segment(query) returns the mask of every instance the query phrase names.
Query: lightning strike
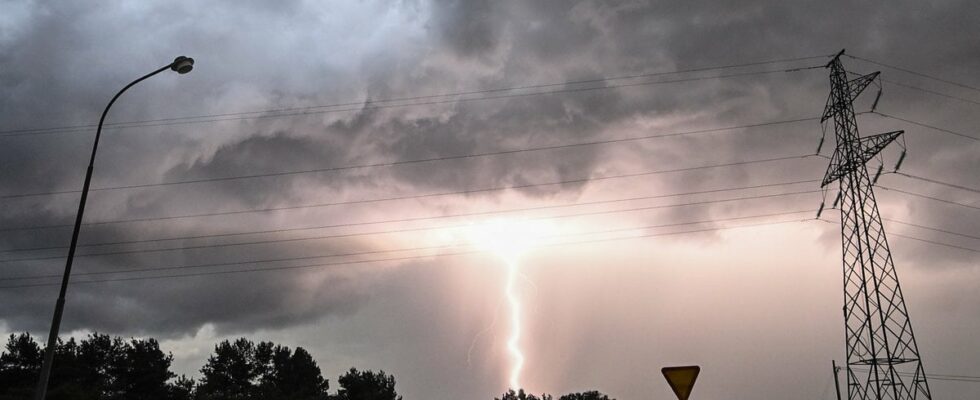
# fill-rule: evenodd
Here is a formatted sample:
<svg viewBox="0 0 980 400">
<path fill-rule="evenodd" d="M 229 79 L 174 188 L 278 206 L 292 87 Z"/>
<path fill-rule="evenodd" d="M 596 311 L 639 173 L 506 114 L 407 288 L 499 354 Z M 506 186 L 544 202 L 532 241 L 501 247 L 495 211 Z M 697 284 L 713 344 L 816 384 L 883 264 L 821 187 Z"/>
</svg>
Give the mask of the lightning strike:
<svg viewBox="0 0 980 400">
<path fill-rule="evenodd" d="M 520 301 L 515 291 L 515 283 L 519 265 L 517 259 L 510 259 L 506 261 L 508 269 L 507 279 L 505 289 L 505 295 L 510 306 L 511 322 L 511 330 L 507 345 L 512 360 L 512 364 L 509 379 L 510 388 L 517 389 L 521 388 L 519 380 L 520 375 L 525 359 L 519 344 L 522 329 L 521 324 L 521 306 Z"/>
<path fill-rule="evenodd" d="M 525 362 L 525 357 L 520 344 L 522 336 L 522 305 L 518 293 L 517 282 L 520 275 L 520 256 L 539 242 L 541 238 L 554 231 L 554 227 L 537 221 L 493 221 L 473 228 L 471 232 L 471 239 L 481 247 L 495 254 L 503 260 L 507 268 L 506 282 L 504 288 L 504 295 L 509 306 L 510 316 L 510 331 L 507 342 L 507 348 L 510 358 L 510 367 L 508 377 L 509 389 L 521 390 L 520 376 Z"/>
</svg>

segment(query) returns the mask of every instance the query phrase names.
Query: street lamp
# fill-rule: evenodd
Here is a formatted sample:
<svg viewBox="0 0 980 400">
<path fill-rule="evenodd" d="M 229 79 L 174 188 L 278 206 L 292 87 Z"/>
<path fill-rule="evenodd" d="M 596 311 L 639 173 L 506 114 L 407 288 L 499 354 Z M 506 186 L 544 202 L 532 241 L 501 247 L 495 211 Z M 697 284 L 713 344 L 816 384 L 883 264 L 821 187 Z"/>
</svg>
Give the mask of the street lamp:
<svg viewBox="0 0 980 400">
<path fill-rule="evenodd" d="M 57 340 L 64 307 L 66 293 L 86 202 L 93 171 L 94 163 L 104 121 L 109 110 L 114 103 L 126 90 L 140 82 L 165 70 L 170 69 L 180 74 L 186 74 L 193 69 L 194 60 L 188 57 L 179 56 L 173 62 L 135 80 L 124 87 L 112 98 L 101 115 L 93 145 L 90 161 L 87 169 L 73 231 L 65 268 L 51 326 L 40 375 L 35 392 L 35 400 L 44 400 L 52 367 Z"/>
</svg>

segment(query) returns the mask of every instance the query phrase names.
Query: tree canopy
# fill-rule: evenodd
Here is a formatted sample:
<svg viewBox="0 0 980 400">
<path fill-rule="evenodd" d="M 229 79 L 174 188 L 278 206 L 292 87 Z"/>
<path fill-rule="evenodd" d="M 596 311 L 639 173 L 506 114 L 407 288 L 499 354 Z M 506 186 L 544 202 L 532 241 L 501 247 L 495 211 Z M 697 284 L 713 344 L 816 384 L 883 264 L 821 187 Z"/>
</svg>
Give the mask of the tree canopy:
<svg viewBox="0 0 980 400">
<path fill-rule="evenodd" d="M 232 342 L 226 340 L 217 345 L 213 354 L 201 370 L 202 378 L 196 389 L 197 398 L 201 400 L 245 400 L 250 399 L 287 400 L 310 400 L 327 398 L 328 381 L 323 378 L 320 370 L 310 354 L 302 348 L 298 348 L 294 351 L 287 347 L 267 342 L 253 343 L 243 337 Z"/>
<path fill-rule="evenodd" d="M 162 351 L 157 340 L 133 338 L 128 340 L 94 332 L 81 340 L 58 341 L 47 398 L 51 400 L 387 400 L 403 400 L 396 390 L 394 376 L 381 371 L 350 369 L 338 378 L 336 394 L 327 393 L 329 386 L 312 355 L 301 347 L 291 348 L 270 342 L 254 342 L 246 338 L 219 342 L 201 370 L 199 382 L 171 371 L 173 356 Z M 31 400 L 42 363 L 44 350 L 30 334 L 10 334 L 0 358 L 0 400 Z M 494 400 L 555 400 L 550 394 L 532 395 L 521 389 L 508 391 Z M 596 391 L 565 394 L 557 400 L 616 400 Z"/>
<path fill-rule="evenodd" d="M 597 391 L 587 391 L 589 392 L 573 393 L 567 394 L 560 397 L 559 400 L 615 400 Z"/>
<path fill-rule="evenodd" d="M 395 378 L 390 375 L 386 375 L 384 371 L 380 371 L 377 373 L 370 371 L 359 371 L 352 367 L 349 371 L 338 379 L 340 387 L 334 400 L 400 400 L 403 398 L 397 394 L 395 390 Z"/>
<path fill-rule="evenodd" d="M 59 341 L 55 351 L 55 361 L 49 384 L 48 399 L 91 399 L 110 400 L 121 399 L 170 400 L 187 399 L 188 392 L 179 389 L 178 384 L 186 385 L 186 380 L 173 380 L 175 374 L 169 370 L 173 357 L 161 351 L 156 339 L 132 339 L 128 341 L 102 334 L 94 333 L 79 342 L 72 338 L 67 341 Z M 4 351 L 0 356 L 0 399 L 27 399 L 32 397 L 44 354 L 41 348 L 28 333 L 18 335 L 10 335 Z"/>
<path fill-rule="evenodd" d="M 553 400 L 552 396 L 548 394 L 542 394 L 538 396 L 526 393 L 522 388 L 515 392 L 512 388 L 506 392 L 500 397 L 494 400 Z M 558 400 L 617 400 L 597 391 L 587 391 L 589 392 L 570 393 L 559 397 Z"/>
<path fill-rule="evenodd" d="M 540 397 L 525 393 L 525 392 L 522 388 L 515 392 L 512 388 L 506 392 L 499 398 L 495 398 L 495 400 L 553 400 L 551 395 L 546 394 L 542 394 Z"/>
</svg>

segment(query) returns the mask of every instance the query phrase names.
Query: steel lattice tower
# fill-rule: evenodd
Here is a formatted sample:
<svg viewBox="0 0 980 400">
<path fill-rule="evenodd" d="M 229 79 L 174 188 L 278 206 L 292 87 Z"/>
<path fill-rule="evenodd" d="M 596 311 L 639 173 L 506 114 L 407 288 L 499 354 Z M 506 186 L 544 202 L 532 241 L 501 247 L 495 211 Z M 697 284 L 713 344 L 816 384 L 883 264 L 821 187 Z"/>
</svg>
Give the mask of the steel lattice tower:
<svg viewBox="0 0 980 400">
<path fill-rule="evenodd" d="M 931 399 L 931 395 L 881 220 L 866 163 L 904 132 L 898 131 L 860 138 L 853 105 L 854 99 L 878 77 L 877 72 L 849 80 L 841 61 L 843 50 L 826 65 L 830 70 L 831 91 L 821 122 L 833 119 L 836 137 L 836 149 L 821 185 L 825 187 L 839 179 L 843 264 L 845 340 L 848 399 Z"/>
</svg>

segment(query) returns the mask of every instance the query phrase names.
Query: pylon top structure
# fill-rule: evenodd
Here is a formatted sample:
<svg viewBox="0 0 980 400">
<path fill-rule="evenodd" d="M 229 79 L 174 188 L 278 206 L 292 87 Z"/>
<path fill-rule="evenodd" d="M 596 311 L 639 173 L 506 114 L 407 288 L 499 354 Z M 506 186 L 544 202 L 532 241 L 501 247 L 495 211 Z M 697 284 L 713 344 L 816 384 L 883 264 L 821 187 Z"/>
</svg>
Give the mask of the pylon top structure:
<svg viewBox="0 0 980 400">
<path fill-rule="evenodd" d="M 879 71 L 849 80 L 841 60 L 843 49 L 826 66 L 830 71 L 831 90 L 821 121 L 834 120 L 836 147 L 821 186 L 839 181 L 843 264 L 845 339 L 847 379 L 847 396 L 848 400 L 867 399 L 932 399 L 886 237 L 873 191 L 873 183 L 865 164 L 903 133 L 898 131 L 864 137 L 859 134 L 853 102 L 878 76 Z"/>
</svg>

